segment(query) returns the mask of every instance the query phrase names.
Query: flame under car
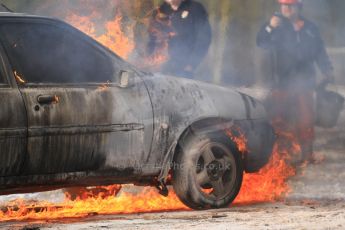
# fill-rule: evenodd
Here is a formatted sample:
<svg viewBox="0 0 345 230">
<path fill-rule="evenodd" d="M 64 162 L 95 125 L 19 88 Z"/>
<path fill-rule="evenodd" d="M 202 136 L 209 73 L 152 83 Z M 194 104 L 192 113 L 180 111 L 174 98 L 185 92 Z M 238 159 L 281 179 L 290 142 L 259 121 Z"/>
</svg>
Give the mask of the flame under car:
<svg viewBox="0 0 345 230">
<path fill-rule="evenodd" d="M 197 209 L 226 207 L 234 200 L 240 190 L 244 171 L 249 173 L 256 172 L 266 164 L 270 158 L 274 141 L 274 132 L 267 119 L 265 109 L 261 103 L 253 98 L 235 90 L 196 81 L 158 74 L 145 73 L 126 62 L 108 49 L 73 27 L 59 20 L 42 17 L 18 14 L 2 13 L 0 17 L 0 56 L 1 60 L 0 95 L 0 194 L 28 193 L 69 187 L 120 184 L 154 185 L 164 194 L 167 192 L 166 186 L 171 183 L 176 193 L 183 203 L 192 208 Z M 244 136 L 246 140 L 244 151 L 228 134 L 236 136 Z"/>
</svg>

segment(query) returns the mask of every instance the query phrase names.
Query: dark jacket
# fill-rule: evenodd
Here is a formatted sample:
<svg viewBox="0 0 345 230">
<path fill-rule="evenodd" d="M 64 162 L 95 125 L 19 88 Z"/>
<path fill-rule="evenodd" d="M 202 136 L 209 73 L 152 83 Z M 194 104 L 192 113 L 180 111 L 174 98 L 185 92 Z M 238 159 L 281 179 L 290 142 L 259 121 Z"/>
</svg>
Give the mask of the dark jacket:
<svg viewBox="0 0 345 230">
<path fill-rule="evenodd" d="M 169 61 L 163 66 L 163 72 L 170 74 L 183 75 L 189 75 L 184 72 L 185 67 L 189 65 L 194 69 L 199 65 L 207 53 L 211 40 L 211 28 L 208 19 L 208 15 L 205 9 L 200 3 L 190 0 L 184 0 L 181 4 L 178 10 L 174 11 L 169 4 L 163 3 L 159 8 L 154 11 L 149 30 L 150 37 L 149 46 L 149 52 L 151 53 L 160 52 L 159 47 L 164 45 L 164 41 L 166 41 L 168 46 Z"/>
<path fill-rule="evenodd" d="M 304 27 L 299 31 L 295 31 L 291 22 L 287 19 L 281 16 L 282 23 L 278 28 L 272 29 L 267 22 L 263 27 L 262 27 L 257 36 L 257 45 L 262 48 L 272 51 L 274 69 L 274 73 L 276 76 L 276 82 L 273 84 L 277 87 L 289 87 L 312 88 L 316 87 L 316 73 L 315 64 L 317 64 L 322 73 L 326 76 L 329 76 L 333 74 L 333 68 L 329 58 L 326 52 L 325 46 L 318 29 L 316 25 L 304 18 L 302 18 L 304 22 Z"/>
</svg>

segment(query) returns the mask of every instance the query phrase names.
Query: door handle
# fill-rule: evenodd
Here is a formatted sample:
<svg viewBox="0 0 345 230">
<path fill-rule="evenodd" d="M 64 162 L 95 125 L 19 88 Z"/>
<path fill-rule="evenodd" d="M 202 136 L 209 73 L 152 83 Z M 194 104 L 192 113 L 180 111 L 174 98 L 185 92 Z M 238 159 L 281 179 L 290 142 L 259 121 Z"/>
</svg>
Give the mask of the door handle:
<svg viewBox="0 0 345 230">
<path fill-rule="evenodd" d="M 59 101 L 59 97 L 55 95 L 39 95 L 37 98 L 37 102 L 40 104 L 49 104 L 58 103 Z"/>
</svg>

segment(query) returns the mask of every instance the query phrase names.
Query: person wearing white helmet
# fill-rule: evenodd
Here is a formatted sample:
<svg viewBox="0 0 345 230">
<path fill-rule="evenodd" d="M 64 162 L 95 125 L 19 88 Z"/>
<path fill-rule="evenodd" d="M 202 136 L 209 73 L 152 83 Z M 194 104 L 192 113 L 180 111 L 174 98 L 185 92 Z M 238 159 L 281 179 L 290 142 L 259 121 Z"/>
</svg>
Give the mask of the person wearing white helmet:
<svg viewBox="0 0 345 230">
<path fill-rule="evenodd" d="M 314 110 L 313 93 L 318 86 L 334 82 L 333 67 L 325 48 L 322 38 L 316 25 L 302 16 L 303 3 L 302 0 L 278 0 L 280 7 L 280 12 L 275 13 L 268 22 L 264 24 L 258 33 L 257 38 L 257 45 L 262 48 L 271 51 L 274 62 L 273 67 L 274 76 L 272 80 L 273 89 L 268 102 L 269 113 L 271 114 L 273 122 L 280 121 L 284 131 L 290 131 L 294 133 L 301 146 L 302 156 L 301 161 L 314 162 L 313 150 L 314 128 Z M 321 84 L 317 84 L 315 64 L 317 65 L 323 74 L 324 78 Z"/>
</svg>

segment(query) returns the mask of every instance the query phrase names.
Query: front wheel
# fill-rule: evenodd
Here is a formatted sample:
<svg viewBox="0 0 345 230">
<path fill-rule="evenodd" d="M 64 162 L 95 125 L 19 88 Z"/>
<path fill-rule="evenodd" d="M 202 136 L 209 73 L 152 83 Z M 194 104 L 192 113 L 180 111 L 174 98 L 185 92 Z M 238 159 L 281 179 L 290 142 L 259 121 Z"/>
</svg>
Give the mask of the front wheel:
<svg viewBox="0 0 345 230">
<path fill-rule="evenodd" d="M 214 133 L 210 134 L 194 135 L 189 137 L 179 149 L 174 159 L 172 183 L 175 191 L 178 196 L 184 204 L 193 209 L 221 208 L 228 207 L 238 194 L 242 183 L 243 171 L 242 157 L 233 143 L 225 134 Z"/>
</svg>

